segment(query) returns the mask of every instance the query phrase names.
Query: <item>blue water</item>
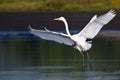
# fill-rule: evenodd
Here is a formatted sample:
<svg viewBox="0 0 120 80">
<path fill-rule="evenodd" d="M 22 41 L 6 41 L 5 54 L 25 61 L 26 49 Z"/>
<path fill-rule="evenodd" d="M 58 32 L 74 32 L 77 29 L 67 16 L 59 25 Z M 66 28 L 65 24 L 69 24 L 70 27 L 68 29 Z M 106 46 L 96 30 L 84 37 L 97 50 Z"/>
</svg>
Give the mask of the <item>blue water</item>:
<svg viewBox="0 0 120 80">
<path fill-rule="evenodd" d="M 27 31 L 0 31 L 0 35 L 1 39 L 0 40 L 1 40 L 8 37 L 9 36 L 14 36 L 18 35 L 19 38 L 23 39 L 29 37 L 27 38 L 31 37 L 30 39 L 37 37 L 35 36 L 30 37 L 32 36 L 30 35 L 32 35 L 29 30 Z M 105 30 L 103 31 L 102 31 L 98 34 L 103 33 L 114 33 L 115 32 L 120 33 L 120 31 L 118 30 Z M 73 34 L 75 34 L 79 33 L 79 30 L 71 30 L 70 32 Z M 64 30 L 58 30 L 55 32 L 61 32 L 66 34 L 66 31 Z M 39 39 L 41 38 L 37 38 L 35 39 Z"/>
<path fill-rule="evenodd" d="M 72 48 L 72 47 L 57 43 L 50 41 L 46 41 L 39 38 L 33 35 L 28 31 L 0 31 L 0 80 L 120 80 L 120 35 L 119 37 L 120 32 L 118 31 L 102 31 L 93 41 L 93 46 L 89 52 L 92 63 L 92 69 L 90 69 L 89 64 L 86 60 L 86 65 L 84 69 L 82 67 L 82 56 L 79 52 Z M 77 33 L 78 31 L 73 30 L 72 33 Z M 65 32 L 63 31 L 57 31 L 60 32 Z"/>
<path fill-rule="evenodd" d="M 29 30 L 27 31 L 0 31 L 0 37 L 1 39 L 0 40 L 7 40 L 11 39 L 14 40 L 11 38 L 17 36 L 18 40 L 19 39 L 27 40 L 25 39 L 30 40 L 36 40 L 36 39 L 40 40 L 41 39 L 37 37 L 32 35 Z M 76 30 L 71 30 L 71 33 L 78 33 L 80 31 Z M 57 30 L 57 32 L 60 32 L 65 33 L 65 31 L 63 30 Z"/>
</svg>

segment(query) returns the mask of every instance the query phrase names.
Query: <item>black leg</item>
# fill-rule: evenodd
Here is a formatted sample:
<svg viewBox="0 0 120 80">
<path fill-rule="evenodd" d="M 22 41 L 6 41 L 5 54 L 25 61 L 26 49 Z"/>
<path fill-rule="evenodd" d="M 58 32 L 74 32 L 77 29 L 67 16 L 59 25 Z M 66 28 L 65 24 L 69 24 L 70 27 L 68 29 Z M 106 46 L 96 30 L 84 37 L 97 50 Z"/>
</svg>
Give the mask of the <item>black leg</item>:
<svg viewBox="0 0 120 80">
<path fill-rule="evenodd" d="M 81 52 L 83 57 L 83 59 L 82 70 L 85 71 L 85 68 L 86 64 L 85 66 L 86 62 L 86 58 L 84 52 Z"/>
<path fill-rule="evenodd" d="M 85 67 L 85 56 L 83 52 L 81 52 L 81 53 L 83 57 L 83 63 L 82 68 L 84 71 Z"/>
<path fill-rule="evenodd" d="M 90 70 L 92 70 L 92 65 L 89 54 L 90 53 L 86 52 L 87 53 L 87 57 L 90 65 Z"/>
</svg>

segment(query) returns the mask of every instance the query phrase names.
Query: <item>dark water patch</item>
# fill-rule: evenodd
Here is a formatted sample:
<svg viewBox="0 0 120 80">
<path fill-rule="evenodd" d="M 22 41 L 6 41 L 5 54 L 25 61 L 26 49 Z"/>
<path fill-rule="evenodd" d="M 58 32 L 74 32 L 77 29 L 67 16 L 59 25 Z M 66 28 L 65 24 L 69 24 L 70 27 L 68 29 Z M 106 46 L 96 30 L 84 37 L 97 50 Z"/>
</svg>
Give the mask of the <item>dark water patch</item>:
<svg viewBox="0 0 120 80">
<path fill-rule="evenodd" d="M 119 32 L 115 32 L 116 35 L 115 38 L 111 39 L 111 35 L 110 31 L 108 36 L 108 32 L 101 33 L 94 39 L 93 40 L 93 46 L 89 52 L 92 63 L 93 68 L 91 71 L 89 68 L 89 63 L 86 62 L 86 68 L 83 72 L 82 67 L 82 56 L 78 51 L 73 48 L 72 47 L 61 44 L 55 42 L 43 40 L 35 36 L 30 34 L 29 32 L 24 32 L 26 33 L 19 32 L 21 33 L 13 33 L 15 34 L 9 33 L 0 33 L 0 80 L 48 80 L 84 80 L 82 79 L 89 80 L 119 80 L 120 78 L 120 57 L 119 59 L 120 53 L 120 48 L 119 50 L 120 44 L 120 40 L 118 36 Z"/>
</svg>

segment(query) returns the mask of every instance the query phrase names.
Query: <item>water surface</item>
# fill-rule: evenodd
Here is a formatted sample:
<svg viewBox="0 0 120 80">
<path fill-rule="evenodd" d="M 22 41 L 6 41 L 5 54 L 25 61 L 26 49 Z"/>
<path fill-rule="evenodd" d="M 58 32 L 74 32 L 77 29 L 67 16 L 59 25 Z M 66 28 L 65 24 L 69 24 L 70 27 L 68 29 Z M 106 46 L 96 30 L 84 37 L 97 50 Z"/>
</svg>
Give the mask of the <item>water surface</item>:
<svg viewBox="0 0 120 80">
<path fill-rule="evenodd" d="M 100 33 L 93 41 L 93 45 L 90 51 L 88 51 L 88 54 L 89 52 L 92 63 L 92 69 L 89 68 L 89 64 L 86 59 L 86 65 L 84 70 L 83 71 L 82 64 L 82 55 L 76 50 L 69 46 L 64 45 L 56 43 L 55 42 L 42 40 L 35 36 L 34 36 L 28 32 L 24 31 L 17 31 L 15 32 L 1 32 L 0 35 L 0 80 L 119 80 L 120 78 L 120 38 L 119 36 L 120 32 L 118 31 L 105 31 Z"/>
</svg>

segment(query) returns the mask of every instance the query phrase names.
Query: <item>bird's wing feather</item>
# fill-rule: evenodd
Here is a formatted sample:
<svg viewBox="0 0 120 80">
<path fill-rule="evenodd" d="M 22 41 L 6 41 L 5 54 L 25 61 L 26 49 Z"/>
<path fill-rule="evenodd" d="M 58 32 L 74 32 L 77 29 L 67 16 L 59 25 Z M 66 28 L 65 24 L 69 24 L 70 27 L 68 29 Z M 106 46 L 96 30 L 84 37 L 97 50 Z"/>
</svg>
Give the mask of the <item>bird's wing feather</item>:
<svg viewBox="0 0 120 80">
<path fill-rule="evenodd" d="M 43 39 L 48 40 L 54 41 L 60 43 L 65 44 L 71 46 L 75 43 L 68 37 L 68 35 L 62 33 L 58 33 L 53 31 L 51 31 L 45 28 L 45 30 L 41 30 L 33 29 L 30 27 L 30 32 L 35 35 Z"/>
<path fill-rule="evenodd" d="M 94 15 L 86 26 L 88 25 L 92 22 L 97 19 L 97 15 Z"/>
<path fill-rule="evenodd" d="M 81 36 L 83 36 L 87 38 L 91 38 L 91 39 L 95 37 L 104 25 L 106 24 L 114 18 L 116 14 L 115 13 L 113 10 L 110 10 L 109 12 L 97 18 L 98 17 L 93 17 L 90 22 L 86 25 L 84 29 L 80 32 L 79 33 L 78 35 Z M 96 18 L 96 19 L 95 20 L 95 18 Z"/>
</svg>

